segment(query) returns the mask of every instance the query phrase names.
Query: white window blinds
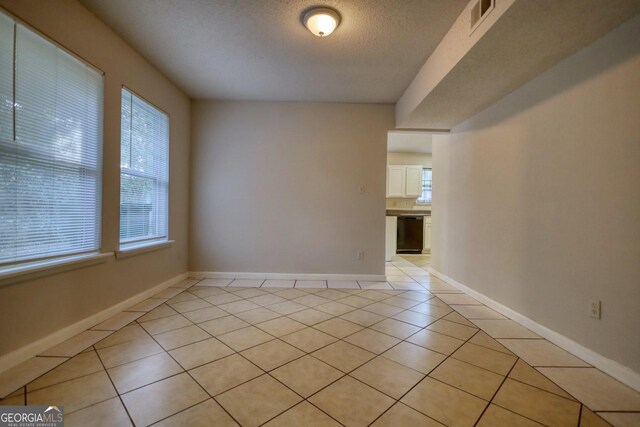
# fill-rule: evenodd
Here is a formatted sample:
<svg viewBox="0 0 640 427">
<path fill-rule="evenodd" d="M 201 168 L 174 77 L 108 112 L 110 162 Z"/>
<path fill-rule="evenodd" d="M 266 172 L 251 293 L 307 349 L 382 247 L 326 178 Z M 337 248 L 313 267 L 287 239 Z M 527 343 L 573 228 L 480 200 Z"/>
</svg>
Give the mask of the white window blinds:
<svg viewBox="0 0 640 427">
<path fill-rule="evenodd" d="M 101 74 L 32 31 L 0 12 L 0 264 L 94 251 L 100 248 L 102 123 L 103 117 L 103 78 Z"/>
<path fill-rule="evenodd" d="M 167 115 L 142 99 L 123 88 L 122 93 L 121 132 L 121 186 L 120 209 L 120 243 L 125 244 L 153 240 L 166 240 L 168 235 L 168 220 L 169 140 L 169 120 Z"/>
<path fill-rule="evenodd" d="M 424 204 L 432 204 L 432 168 L 423 168 L 422 179 L 422 191 L 421 196 L 417 199 L 417 203 Z"/>
</svg>

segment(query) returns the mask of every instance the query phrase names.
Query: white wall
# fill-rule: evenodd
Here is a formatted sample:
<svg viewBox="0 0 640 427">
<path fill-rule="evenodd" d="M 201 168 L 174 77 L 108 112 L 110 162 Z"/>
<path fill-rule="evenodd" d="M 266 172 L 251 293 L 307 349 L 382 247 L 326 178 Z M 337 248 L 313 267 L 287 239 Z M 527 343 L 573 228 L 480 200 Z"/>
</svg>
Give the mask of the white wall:
<svg viewBox="0 0 640 427">
<path fill-rule="evenodd" d="M 633 19 L 452 130 L 451 135 L 435 137 L 433 150 L 434 192 L 432 263 L 435 269 L 614 361 L 640 373 L 640 125 L 640 15 Z M 588 306 L 591 299 L 602 299 L 602 320 L 589 318 Z"/>
<path fill-rule="evenodd" d="M 395 125 L 393 105 L 269 102 L 234 102 L 194 101 L 192 105 L 192 174 L 190 271 L 333 274 L 384 274 L 385 168 L 387 131 Z M 356 260 L 357 250 L 365 250 L 365 260 Z M 359 194 L 360 185 L 366 185 L 366 194 Z"/>
<path fill-rule="evenodd" d="M 0 357 L 112 306 L 186 271 L 187 263 L 187 249 L 189 186 L 188 180 L 190 103 L 185 95 L 81 4 L 72 0 L 0 0 L 0 6 L 103 71 L 105 75 L 105 85 L 102 223 L 102 252 L 112 252 L 118 248 L 119 237 L 120 99 L 121 86 L 125 85 L 168 113 L 170 117 L 170 180 L 169 233 L 175 244 L 169 248 L 120 260 L 110 259 L 107 263 L 33 280 L 0 287 Z"/>
</svg>

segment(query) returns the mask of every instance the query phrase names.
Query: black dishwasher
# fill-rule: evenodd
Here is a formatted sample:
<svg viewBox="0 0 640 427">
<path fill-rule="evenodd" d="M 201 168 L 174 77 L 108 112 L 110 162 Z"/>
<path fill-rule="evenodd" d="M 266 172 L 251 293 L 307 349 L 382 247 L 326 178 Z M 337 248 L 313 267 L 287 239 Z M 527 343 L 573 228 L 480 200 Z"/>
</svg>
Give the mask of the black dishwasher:
<svg viewBox="0 0 640 427">
<path fill-rule="evenodd" d="M 398 216 L 397 227 L 397 253 L 421 253 L 423 249 L 423 235 L 424 231 L 423 224 L 423 216 L 418 216 L 404 215 L 402 216 Z"/>
</svg>

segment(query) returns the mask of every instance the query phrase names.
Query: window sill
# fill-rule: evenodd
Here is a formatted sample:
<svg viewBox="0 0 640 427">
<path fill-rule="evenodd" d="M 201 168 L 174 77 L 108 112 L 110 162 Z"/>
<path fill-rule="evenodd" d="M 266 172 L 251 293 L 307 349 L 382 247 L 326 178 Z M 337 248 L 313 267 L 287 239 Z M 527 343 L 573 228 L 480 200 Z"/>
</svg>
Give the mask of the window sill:
<svg viewBox="0 0 640 427">
<path fill-rule="evenodd" d="M 143 243 L 131 244 L 121 246 L 119 250 L 115 252 L 117 259 L 127 258 L 133 256 L 158 250 L 169 247 L 175 242 L 172 240 L 164 240 L 162 241 L 156 241 Z"/>
<path fill-rule="evenodd" d="M 38 278 L 97 264 L 106 262 L 108 258 L 112 257 L 113 253 L 100 253 L 96 252 L 87 254 L 67 256 L 49 260 L 30 262 L 12 266 L 0 267 L 0 287 L 6 285 Z"/>
</svg>

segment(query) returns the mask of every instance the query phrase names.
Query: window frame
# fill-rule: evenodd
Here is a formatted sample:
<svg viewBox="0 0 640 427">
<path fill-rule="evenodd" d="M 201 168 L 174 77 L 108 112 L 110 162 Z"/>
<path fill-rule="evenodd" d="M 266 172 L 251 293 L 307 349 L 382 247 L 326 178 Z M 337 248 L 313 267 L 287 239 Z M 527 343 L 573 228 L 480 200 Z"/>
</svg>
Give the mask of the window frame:
<svg viewBox="0 0 640 427">
<path fill-rule="evenodd" d="M 421 195 L 416 200 L 416 204 L 421 205 L 432 205 L 433 189 L 433 172 L 431 167 L 423 167 L 422 171 L 421 182 Z M 431 191 L 431 197 L 429 201 L 423 201 L 423 197 L 426 191 Z M 425 180 L 425 173 L 427 170 L 431 172 L 431 180 Z M 430 181 L 430 186 L 426 185 L 425 181 Z"/>
<path fill-rule="evenodd" d="M 105 262 L 110 253 L 102 253 L 103 199 L 104 194 L 102 177 L 104 168 L 103 156 L 104 152 L 105 81 L 105 72 L 92 63 L 7 10 L 0 6 L 0 14 L 13 21 L 13 62 L 12 87 L 13 97 L 11 135 L 8 139 L 0 139 L 0 152 L 11 152 L 22 157 L 49 167 L 59 167 L 72 173 L 76 172 L 96 176 L 96 190 L 95 195 L 96 205 L 92 209 L 95 213 L 95 222 L 96 226 L 94 248 L 88 249 L 79 247 L 74 250 L 60 250 L 39 253 L 32 256 L 27 255 L 14 258 L 10 260 L 0 261 L 0 285 L 12 283 L 23 280 L 27 277 L 39 277 L 54 273 L 101 262 Z M 97 156 L 95 167 L 90 167 L 80 162 L 74 162 L 67 159 L 41 159 L 30 144 L 18 145 L 17 116 L 17 59 L 18 51 L 16 47 L 19 25 L 37 37 L 43 40 L 97 74 L 100 79 L 101 92 L 98 139 L 96 149 Z"/>
<path fill-rule="evenodd" d="M 159 249 L 167 246 L 174 242 L 170 238 L 170 217 L 169 213 L 170 207 L 170 164 L 171 117 L 169 113 L 147 99 L 126 85 L 121 85 L 120 92 L 121 97 L 120 102 L 120 123 L 121 127 L 120 132 L 120 179 L 119 190 L 122 198 L 122 175 L 124 174 L 129 176 L 152 180 L 154 187 L 157 187 L 159 179 L 156 175 L 139 171 L 131 168 L 122 166 L 122 97 L 125 91 L 130 94 L 132 105 L 134 96 L 142 101 L 150 107 L 163 115 L 166 119 L 166 133 L 167 137 L 166 144 L 166 196 L 165 219 L 166 223 L 163 228 L 167 231 L 162 235 L 158 235 L 122 240 L 121 236 L 122 228 L 122 213 L 119 209 L 119 231 L 118 235 L 119 243 L 119 250 L 116 251 L 116 258 L 122 258 L 141 253 L 147 252 L 155 247 Z M 129 127 L 130 137 L 133 129 L 133 109 L 132 112 L 131 123 Z M 159 191 L 154 189 L 154 198 L 157 202 Z M 122 199 L 118 205 L 122 207 Z"/>
</svg>

